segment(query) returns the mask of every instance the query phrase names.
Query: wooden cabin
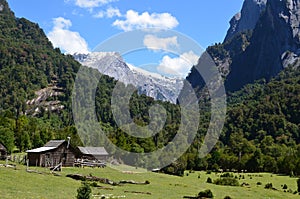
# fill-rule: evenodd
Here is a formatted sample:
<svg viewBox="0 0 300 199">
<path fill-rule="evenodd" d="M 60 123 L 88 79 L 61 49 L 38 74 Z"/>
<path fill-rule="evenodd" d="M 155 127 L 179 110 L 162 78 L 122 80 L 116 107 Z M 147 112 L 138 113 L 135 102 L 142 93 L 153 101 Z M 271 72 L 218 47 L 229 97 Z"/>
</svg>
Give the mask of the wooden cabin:
<svg viewBox="0 0 300 199">
<path fill-rule="evenodd" d="M 69 167 L 69 166 L 73 166 L 75 160 L 76 152 L 74 148 L 72 148 L 68 141 L 62 140 L 51 140 L 42 147 L 30 150 L 27 151 L 27 157 L 29 161 L 29 166 L 51 167 L 53 167 L 61 163 L 62 163 L 62 166 Z"/>
<path fill-rule="evenodd" d="M 5 160 L 7 156 L 7 149 L 4 144 L 3 145 L 0 141 L 0 160 Z"/>
<path fill-rule="evenodd" d="M 109 155 L 105 148 L 103 147 L 78 147 L 82 159 L 96 160 L 101 161 L 105 161 L 107 160 Z"/>
</svg>

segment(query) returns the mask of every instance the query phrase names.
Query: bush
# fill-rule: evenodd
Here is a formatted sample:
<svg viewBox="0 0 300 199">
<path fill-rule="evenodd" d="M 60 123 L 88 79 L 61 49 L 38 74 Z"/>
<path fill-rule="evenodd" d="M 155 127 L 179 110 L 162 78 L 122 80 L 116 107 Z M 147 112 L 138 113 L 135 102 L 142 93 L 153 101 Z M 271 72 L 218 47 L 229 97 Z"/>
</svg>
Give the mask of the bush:
<svg viewBox="0 0 300 199">
<path fill-rule="evenodd" d="M 272 189 L 273 187 L 272 183 L 268 183 L 265 185 L 265 189 Z"/>
<path fill-rule="evenodd" d="M 293 193 L 293 191 L 294 190 L 290 189 L 286 192 L 291 193 Z"/>
<path fill-rule="evenodd" d="M 300 177 L 297 181 L 297 191 L 300 192 Z"/>
<path fill-rule="evenodd" d="M 224 199 L 233 199 L 229 196 L 225 196 L 227 197 L 224 197 Z"/>
<path fill-rule="evenodd" d="M 81 188 L 80 186 L 77 190 L 77 197 L 75 198 L 80 199 L 90 199 L 91 195 L 91 191 L 92 192 L 90 187 L 88 183 L 84 182 L 82 182 Z"/>
<path fill-rule="evenodd" d="M 283 186 L 284 191 L 285 190 L 289 187 L 285 184 Z"/>
<path fill-rule="evenodd" d="M 233 178 L 221 178 L 216 180 L 215 179 L 214 184 L 218 185 L 229 186 L 239 186 L 239 183 L 237 179 Z"/>
<path fill-rule="evenodd" d="M 233 177 L 233 174 L 227 173 L 225 173 L 220 176 L 221 177 L 226 178 Z"/>
<path fill-rule="evenodd" d="M 246 182 L 244 182 L 240 185 L 243 187 L 244 186 L 250 186 L 250 184 Z"/>
<path fill-rule="evenodd" d="M 209 176 L 207 179 L 207 183 L 212 183 L 212 180 Z"/>
<path fill-rule="evenodd" d="M 197 199 L 198 197 L 199 199 L 202 198 L 213 198 L 213 194 L 211 190 L 208 189 L 208 190 L 203 191 L 199 192 Z"/>
<path fill-rule="evenodd" d="M 294 190 L 293 194 L 297 194 L 299 192 L 295 191 Z"/>
<path fill-rule="evenodd" d="M 260 186 L 261 185 L 263 184 L 260 182 L 255 183 Z"/>
<path fill-rule="evenodd" d="M 93 182 L 89 185 L 93 187 L 98 187 L 98 184 L 95 182 Z"/>
</svg>

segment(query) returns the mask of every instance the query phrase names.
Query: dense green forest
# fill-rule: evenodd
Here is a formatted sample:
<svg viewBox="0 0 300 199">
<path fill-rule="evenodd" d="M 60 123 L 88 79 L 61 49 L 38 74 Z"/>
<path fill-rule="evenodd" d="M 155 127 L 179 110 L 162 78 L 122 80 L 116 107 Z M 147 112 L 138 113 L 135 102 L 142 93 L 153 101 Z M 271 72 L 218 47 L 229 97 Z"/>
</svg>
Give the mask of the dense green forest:
<svg viewBox="0 0 300 199">
<path fill-rule="evenodd" d="M 23 18 L 16 18 L 9 9 L 6 1 L 0 0 L 1 4 L 5 5 L 4 10 L 0 16 L 0 90 L 1 94 L 0 103 L 0 141 L 5 144 L 10 152 L 21 151 L 42 146 L 51 139 L 64 139 L 68 136 L 72 137 L 71 141 L 73 146 L 82 145 L 73 122 L 72 107 L 71 99 L 73 86 L 80 64 L 69 55 L 62 54 L 59 49 L 54 48 L 38 25 Z M 204 158 L 199 158 L 198 151 L 207 131 L 210 115 L 209 108 L 205 108 L 209 102 L 200 101 L 199 105 L 202 117 L 199 122 L 200 126 L 196 138 L 187 152 L 174 163 L 163 170 L 168 173 L 182 174 L 184 169 L 205 170 L 232 169 L 239 170 L 246 170 L 254 172 L 263 171 L 296 175 L 300 175 L 300 86 L 300 67 L 290 67 L 269 82 L 262 80 L 254 84 L 248 85 L 238 92 L 228 94 L 228 109 L 226 122 L 219 141 L 211 153 Z M 111 96 L 116 83 L 115 79 L 105 76 L 100 77 L 96 95 L 96 112 L 99 124 L 113 143 L 124 150 L 141 153 L 154 151 L 168 144 L 175 137 L 180 125 L 180 106 L 164 102 L 155 101 L 151 98 L 141 95 L 134 94 L 130 101 L 130 113 L 135 123 L 144 126 L 150 123 L 149 108 L 156 103 L 162 106 L 167 110 L 166 124 L 161 132 L 152 138 L 143 139 L 130 136 L 121 130 L 115 122 L 111 108 Z M 35 91 L 54 85 L 63 89 L 63 95 L 57 96 L 57 100 L 64 106 L 64 110 L 59 110 L 54 112 L 43 110 L 34 116 L 26 113 L 29 108 L 27 101 L 36 97 Z M 88 68 L 94 76 L 86 76 L 84 82 L 88 85 L 91 79 L 98 77 L 96 72 Z M 83 96 L 87 93 L 83 88 L 78 94 Z M 227 56 L 222 54 L 222 46 L 220 56 Z M 147 167 L 147 161 L 142 165 Z M 116 158 L 121 154 L 115 154 Z M 219 53 L 217 49 L 214 53 Z"/>
<path fill-rule="evenodd" d="M 54 49 L 43 31 L 38 25 L 23 18 L 15 18 L 14 13 L 10 10 L 6 1 L 1 0 L 0 3 L 4 6 L 0 18 L 0 38 L 1 42 L 0 49 L 0 90 L 1 96 L 0 100 L 1 126 L 1 139 L 11 152 L 16 148 L 21 151 L 31 148 L 41 146 L 50 139 L 55 138 L 64 138 L 73 129 L 67 126 L 72 124 L 70 97 L 74 79 L 80 66 L 71 56 L 66 56 L 61 53 L 59 49 Z M 35 91 L 45 88 L 54 82 L 59 87 L 64 88 L 64 94 L 58 97 L 58 98 L 64 106 L 66 110 L 57 112 L 53 114 L 42 111 L 35 117 L 31 117 L 25 113 L 28 108 L 27 101 L 35 97 Z"/>
</svg>

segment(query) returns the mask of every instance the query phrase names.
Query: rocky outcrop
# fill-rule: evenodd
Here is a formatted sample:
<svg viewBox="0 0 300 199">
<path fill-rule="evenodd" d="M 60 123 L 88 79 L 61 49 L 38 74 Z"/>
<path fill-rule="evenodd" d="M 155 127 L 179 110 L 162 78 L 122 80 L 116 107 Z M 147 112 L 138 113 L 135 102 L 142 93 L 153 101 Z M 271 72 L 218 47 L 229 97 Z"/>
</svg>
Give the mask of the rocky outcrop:
<svg viewBox="0 0 300 199">
<path fill-rule="evenodd" d="M 253 30 L 255 27 L 258 21 L 261 14 L 265 9 L 267 1 L 268 0 L 245 0 L 242 8 L 241 12 L 237 13 L 231 20 L 230 23 L 230 27 L 225 38 L 225 42 L 232 38 L 239 33 L 249 30 Z"/>
<path fill-rule="evenodd" d="M 157 100 L 168 101 L 175 104 L 179 94 L 183 86 L 183 79 L 165 77 L 158 74 L 149 72 L 133 66 L 126 64 L 123 59 L 118 53 L 114 52 L 95 52 L 88 54 L 76 54 L 72 56 L 83 65 L 93 68 L 97 69 L 101 73 L 107 75 L 116 79 L 128 85 L 129 84 L 134 85 L 137 89 L 139 94 L 144 94 Z"/>
<path fill-rule="evenodd" d="M 43 112 L 43 111 L 48 112 L 58 112 L 64 109 L 65 108 L 62 104 L 60 100 L 59 101 L 60 96 L 63 96 L 64 90 L 60 88 L 55 85 L 50 85 L 46 88 L 44 88 L 35 92 L 36 97 L 33 99 L 29 100 L 26 102 L 27 106 L 26 115 L 30 115 L 35 116 Z"/>
</svg>

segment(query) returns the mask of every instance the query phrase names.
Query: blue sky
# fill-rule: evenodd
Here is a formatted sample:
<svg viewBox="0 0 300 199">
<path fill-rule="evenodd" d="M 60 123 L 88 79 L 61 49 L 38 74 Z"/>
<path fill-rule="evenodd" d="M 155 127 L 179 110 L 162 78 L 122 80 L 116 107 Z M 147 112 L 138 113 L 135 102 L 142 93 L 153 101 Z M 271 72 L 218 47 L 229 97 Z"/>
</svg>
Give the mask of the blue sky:
<svg viewBox="0 0 300 199">
<path fill-rule="evenodd" d="M 54 45 L 61 48 L 65 52 L 73 53 L 78 51 L 83 52 L 92 51 L 99 44 L 117 34 L 146 27 L 147 28 L 162 28 L 177 31 L 192 39 L 204 48 L 216 42 L 222 42 L 229 26 L 229 21 L 234 14 L 240 11 L 243 0 L 221 0 L 217 1 L 199 0 L 187 0 L 183 1 L 175 0 L 74 0 L 28 0 L 24 1 L 18 0 L 8 0 L 9 5 L 15 13 L 17 17 L 24 17 L 40 25 Z M 157 59 L 151 62 L 158 65 L 163 62 L 163 58 L 169 58 L 165 63 L 176 65 L 176 61 L 179 61 L 180 55 L 174 56 L 152 50 L 148 52 L 150 58 Z M 137 59 L 142 56 L 139 52 L 136 57 L 132 55 L 125 57 L 126 61 L 137 66 L 143 65 L 141 59 Z M 166 42 L 169 44 L 176 43 L 171 37 L 161 40 L 155 39 L 154 42 Z M 150 71 L 168 74 L 168 71 L 160 71 L 156 68 L 143 67 Z M 186 72 L 178 74 L 184 76 Z M 149 42 L 154 40 L 150 38 Z M 186 54 L 190 53 L 187 50 Z"/>
</svg>

